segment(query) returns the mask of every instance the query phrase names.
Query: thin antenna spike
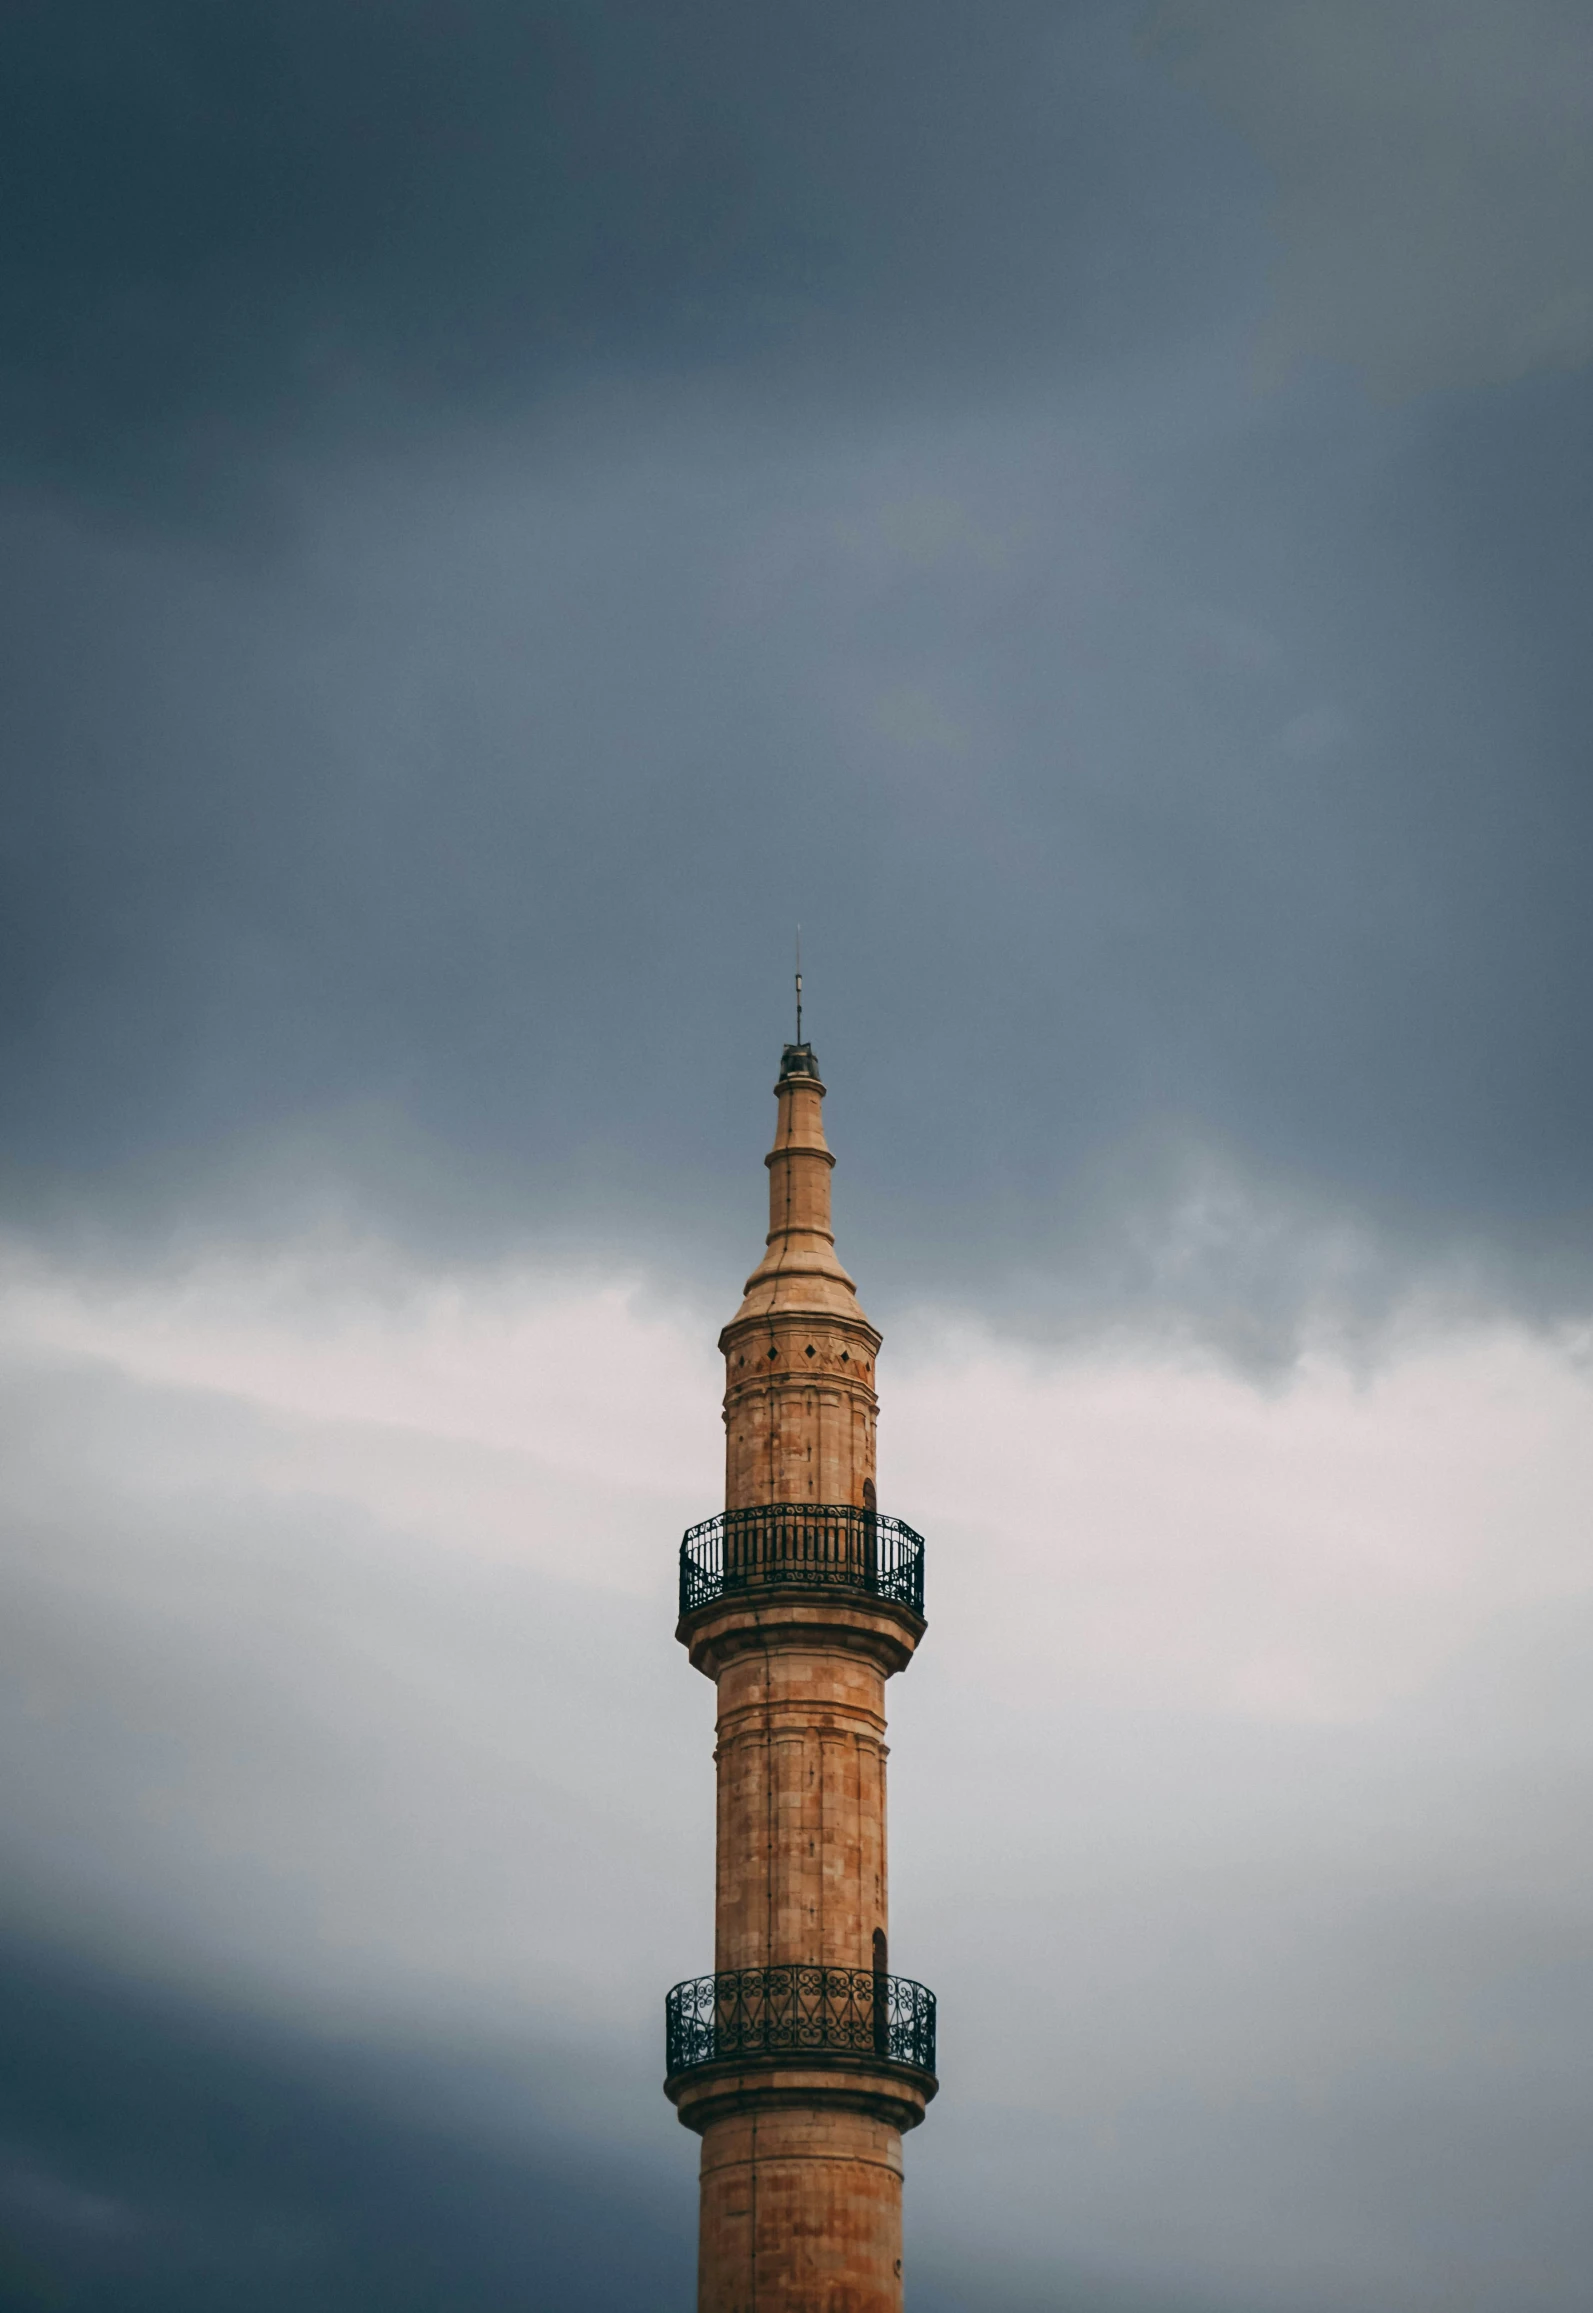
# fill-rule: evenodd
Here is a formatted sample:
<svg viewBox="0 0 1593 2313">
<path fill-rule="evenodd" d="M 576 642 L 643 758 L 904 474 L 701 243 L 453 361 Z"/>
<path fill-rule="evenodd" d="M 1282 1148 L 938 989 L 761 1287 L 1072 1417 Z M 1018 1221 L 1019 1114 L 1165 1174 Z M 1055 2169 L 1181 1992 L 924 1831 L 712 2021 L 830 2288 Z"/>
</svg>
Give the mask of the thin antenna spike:
<svg viewBox="0 0 1593 2313">
<path fill-rule="evenodd" d="M 795 975 L 796 1009 L 796 1042 L 799 1046 L 802 1041 L 802 991 L 801 946 L 800 923 L 796 928 Z"/>
</svg>

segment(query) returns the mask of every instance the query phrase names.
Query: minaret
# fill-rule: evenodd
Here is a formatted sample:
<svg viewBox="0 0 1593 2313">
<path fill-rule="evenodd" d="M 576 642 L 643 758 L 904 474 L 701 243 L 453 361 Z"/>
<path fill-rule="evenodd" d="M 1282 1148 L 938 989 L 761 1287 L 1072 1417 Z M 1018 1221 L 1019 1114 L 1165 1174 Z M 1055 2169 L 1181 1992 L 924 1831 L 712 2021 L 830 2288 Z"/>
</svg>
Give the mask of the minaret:
<svg viewBox="0 0 1593 2313">
<path fill-rule="evenodd" d="M 781 1055 L 767 1248 L 719 1342 L 726 1361 L 726 1508 L 683 1539 L 678 1637 L 717 1689 L 716 1971 L 669 1994 L 667 2091 L 683 2123 L 702 2135 L 698 2313 L 899 2313 L 902 2306 L 901 2140 L 934 2095 L 935 2000 L 922 1986 L 890 1973 L 887 1908 L 884 1682 L 907 1665 L 923 1632 L 921 1537 L 876 1509 L 874 1364 L 881 1342 L 834 1250 L 821 1084 L 811 1046 L 799 1040 Z"/>
</svg>

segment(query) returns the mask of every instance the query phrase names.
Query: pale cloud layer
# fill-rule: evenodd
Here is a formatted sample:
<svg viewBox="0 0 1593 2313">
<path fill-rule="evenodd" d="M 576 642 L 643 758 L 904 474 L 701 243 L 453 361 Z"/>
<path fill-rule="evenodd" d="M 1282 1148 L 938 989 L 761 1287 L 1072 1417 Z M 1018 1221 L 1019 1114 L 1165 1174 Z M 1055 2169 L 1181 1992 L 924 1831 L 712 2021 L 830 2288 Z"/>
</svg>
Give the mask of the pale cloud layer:
<svg viewBox="0 0 1593 2313">
<path fill-rule="evenodd" d="M 1264 357 L 1275 372 L 1311 356 L 1355 365 L 1384 396 L 1506 383 L 1543 368 L 1578 367 L 1593 357 L 1593 19 L 1571 0 L 1166 0 L 1152 19 L 1150 46 L 1243 132 L 1274 180 L 1279 247 Z"/>
<path fill-rule="evenodd" d="M 1544 2198 L 1544 2137 L 1586 2154 L 1591 1884 L 1573 1823 L 1593 1768 L 1593 1581 L 1580 1535 L 1593 1467 L 1593 1388 L 1585 1340 L 1411 1329 L 1380 1366 L 1356 1374 L 1323 1350 L 1264 1392 L 1211 1361 L 1127 1341 L 1052 1360 L 924 1313 L 887 1343 L 882 1496 L 930 1536 L 930 1640 L 893 1695 L 894 1946 L 942 1996 L 946 2095 L 911 2150 L 910 2241 L 927 2303 L 1039 2303 L 1088 2277 L 1190 2305 L 1573 2308 L 1589 2246 L 1573 2209 Z M 709 1950 L 710 1697 L 671 1642 L 674 1538 L 720 1498 L 713 1322 L 624 1283 L 508 1271 L 428 1272 L 377 1246 L 319 1242 L 136 1278 L 10 1259 L 0 1315 L 7 1431 L 8 1876 L 27 1915 L 293 2014 L 595 2052 L 581 2089 L 586 2121 L 690 2177 L 690 2152 L 656 2090 L 659 1995 Z"/>
</svg>

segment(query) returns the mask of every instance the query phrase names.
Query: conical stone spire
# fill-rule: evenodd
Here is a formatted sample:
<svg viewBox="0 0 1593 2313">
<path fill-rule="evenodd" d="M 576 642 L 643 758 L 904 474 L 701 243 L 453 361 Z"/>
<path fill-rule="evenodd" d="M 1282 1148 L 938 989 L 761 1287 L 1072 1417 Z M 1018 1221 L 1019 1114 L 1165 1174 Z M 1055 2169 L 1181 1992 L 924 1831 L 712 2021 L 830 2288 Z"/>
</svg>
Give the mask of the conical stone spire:
<svg viewBox="0 0 1593 2313">
<path fill-rule="evenodd" d="M 853 1281 L 836 1255 L 831 1216 L 831 1175 L 835 1160 L 826 1143 L 821 1110 L 825 1092 L 810 1045 L 785 1046 L 776 1091 L 778 1110 L 774 1144 L 768 1155 L 770 1221 L 764 1256 L 746 1283 L 742 1305 L 719 1339 L 726 1360 L 727 1510 L 783 1502 L 874 1507 L 876 1403 L 872 1382 L 881 1337 L 861 1309 Z"/>
</svg>

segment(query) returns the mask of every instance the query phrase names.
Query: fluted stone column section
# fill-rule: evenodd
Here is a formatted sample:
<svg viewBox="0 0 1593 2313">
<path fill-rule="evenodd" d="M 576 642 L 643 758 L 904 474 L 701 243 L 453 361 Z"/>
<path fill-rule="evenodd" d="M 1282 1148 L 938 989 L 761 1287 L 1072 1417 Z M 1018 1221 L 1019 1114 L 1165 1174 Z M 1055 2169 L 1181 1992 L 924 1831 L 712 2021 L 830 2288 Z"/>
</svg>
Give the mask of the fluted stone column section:
<svg viewBox="0 0 1593 2313">
<path fill-rule="evenodd" d="M 718 1690 L 716 1970 L 811 1964 L 869 1969 L 888 1948 L 884 1681 L 908 1662 L 924 1625 L 909 1609 L 861 1595 L 825 1595 L 794 1585 L 729 1596 L 684 1618 L 679 1635 Z M 795 2059 L 672 2086 L 683 2121 L 703 2132 L 699 2313 L 901 2313 L 901 2132 L 922 2118 L 926 2091 L 880 2063 L 804 2067 Z M 876 1358 L 881 1342 L 834 1250 L 821 1084 L 810 1047 L 787 1046 L 781 1064 L 766 1251 L 724 1333 L 727 1510 L 786 1503 L 875 1508 Z"/>
<path fill-rule="evenodd" d="M 876 1664 L 837 1644 L 833 1633 L 794 1630 L 789 1638 L 769 1639 L 726 1663 L 719 1674 L 716 1970 L 797 1962 L 857 1968 L 871 1967 L 875 1933 L 888 1934 L 885 1811 L 884 1673 Z"/>
</svg>

